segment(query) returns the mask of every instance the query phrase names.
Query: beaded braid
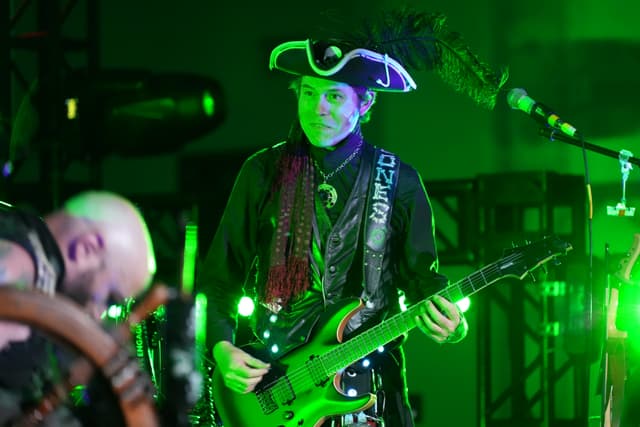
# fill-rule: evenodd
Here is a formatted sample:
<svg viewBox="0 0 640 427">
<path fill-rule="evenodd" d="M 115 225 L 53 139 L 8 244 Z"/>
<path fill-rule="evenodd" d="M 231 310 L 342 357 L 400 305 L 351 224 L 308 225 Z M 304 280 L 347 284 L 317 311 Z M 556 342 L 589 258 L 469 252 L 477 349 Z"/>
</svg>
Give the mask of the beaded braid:
<svg viewBox="0 0 640 427">
<path fill-rule="evenodd" d="M 261 294 L 263 302 L 270 304 L 276 303 L 281 306 L 286 306 L 291 300 L 309 288 L 309 248 L 311 237 L 314 208 L 314 173 L 312 164 L 299 122 L 296 120 L 291 129 L 287 143 L 287 147 L 278 164 L 279 175 L 274 184 L 272 194 L 280 193 L 278 218 L 272 241 L 266 287 Z"/>
</svg>

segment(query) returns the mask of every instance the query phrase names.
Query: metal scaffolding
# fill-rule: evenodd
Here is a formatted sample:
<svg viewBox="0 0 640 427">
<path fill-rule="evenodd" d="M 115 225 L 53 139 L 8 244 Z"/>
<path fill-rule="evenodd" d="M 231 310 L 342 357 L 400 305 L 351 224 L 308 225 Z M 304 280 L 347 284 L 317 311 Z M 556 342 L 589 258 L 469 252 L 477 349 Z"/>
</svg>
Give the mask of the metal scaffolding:
<svg viewBox="0 0 640 427">
<path fill-rule="evenodd" d="M 29 151 L 31 156 L 37 155 L 39 176 L 33 191 L 46 197 L 39 198 L 40 202 L 48 201 L 48 206 L 41 206 L 44 210 L 59 205 L 65 166 L 65 152 L 61 135 L 61 128 L 67 117 L 64 88 L 65 78 L 73 68 L 83 68 L 90 74 L 98 69 L 100 56 L 99 39 L 98 1 L 25 0 L 18 2 L 5 1 L 0 12 L 0 84 L 2 90 L 0 105 L 0 123 L 6 128 L 2 158 L 3 162 L 10 160 L 13 171 L 5 170 L 5 196 L 12 198 L 11 181 Z M 91 168 L 95 178 L 99 169 Z M 33 133 L 30 137 L 24 136 L 25 132 Z M 48 187 L 43 188 L 42 183 L 47 183 Z"/>
<path fill-rule="evenodd" d="M 479 235 L 484 244 L 479 260 L 484 263 L 499 257 L 498 251 L 511 245 L 553 234 L 570 243 L 574 249 L 571 257 L 534 281 L 516 281 L 491 288 L 480 296 L 478 355 L 478 402 L 480 427 L 533 426 L 553 427 L 586 425 L 588 413 L 588 375 L 590 354 L 587 342 L 591 326 L 586 321 L 576 322 L 574 318 L 589 319 L 583 284 L 574 273 L 583 267 L 580 254 L 585 250 L 585 201 L 582 177 L 542 172 L 486 175 L 478 178 Z"/>
</svg>

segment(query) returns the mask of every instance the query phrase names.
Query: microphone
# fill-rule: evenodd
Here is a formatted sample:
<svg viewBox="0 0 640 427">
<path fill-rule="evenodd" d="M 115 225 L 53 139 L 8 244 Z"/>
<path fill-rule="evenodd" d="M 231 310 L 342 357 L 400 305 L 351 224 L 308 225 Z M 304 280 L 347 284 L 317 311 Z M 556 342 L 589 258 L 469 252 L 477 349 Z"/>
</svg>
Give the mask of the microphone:
<svg viewBox="0 0 640 427">
<path fill-rule="evenodd" d="M 578 138 L 580 135 L 575 127 L 559 118 L 559 117 L 553 110 L 529 97 L 526 91 L 521 88 L 515 88 L 510 91 L 507 96 L 508 105 L 513 109 L 521 110 L 532 117 L 537 121 L 543 124 L 559 130 L 570 137 Z"/>
</svg>

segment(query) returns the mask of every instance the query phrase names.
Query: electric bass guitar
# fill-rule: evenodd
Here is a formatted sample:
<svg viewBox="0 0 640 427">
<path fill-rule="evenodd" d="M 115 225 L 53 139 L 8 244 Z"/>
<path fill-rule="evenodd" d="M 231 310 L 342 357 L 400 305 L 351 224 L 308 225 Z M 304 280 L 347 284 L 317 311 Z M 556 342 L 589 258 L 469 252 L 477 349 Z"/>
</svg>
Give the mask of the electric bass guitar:
<svg viewBox="0 0 640 427">
<path fill-rule="evenodd" d="M 624 393 L 627 373 L 627 341 L 628 337 L 627 328 L 623 323 L 622 330 L 618 329 L 618 318 L 624 319 L 629 318 L 628 300 L 623 306 L 623 310 L 619 308 L 619 299 L 620 291 L 624 291 L 624 287 L 635 287 L 631 283 L 632 271 L 640 255 L 640 234 L 636 233 L 631 247 L 624 258 L 620 260 L 617 271 L 611 277 L 612 281 L 619 281 L 618 286 L 611 287 L 606 307 L 605 347 L 602 354 L 601 379 L 604 389 L 602 394 L 603 400 L 603 410 L 601 427 L 619 427 L 621 423 L 621 414 L 623 409 L 625 397 Z M 636 317 L 634 312 L 631 317 Z"/>
<path fill-rule="evenodd" d="M 215 405 L 224 427 L 304 427 L 319 426 L 328 417 L 362 411 L 375 404 L 375 395 L 369 394 L 352 397 L 346 395 L 340 387 L 341 370 L 412 329 L 416 326 L 416 317 L 425 312 L 427 301 L 435 295 L 440 295 L 451 301 L 458 301 L 506 277 L 522 279 L 539 266 L 572 250 L 572 246 L 556 237 L 549 237 L 522 247 L 510 249 L 503 257 L 433 295 L 354 337 L 343 342 L 343 330 L 348 321 L 364 305 L 359 299 L 348 300 L 329 306 L 315 326 L 307 343 L 276 358 L 263 348 L 253 346 L 243 349 L 272 364 L 269 372 L 252 393 L 240 394 L 227 389 L 218 370 L 214 370 L 212 384 Z"/>
</svg>

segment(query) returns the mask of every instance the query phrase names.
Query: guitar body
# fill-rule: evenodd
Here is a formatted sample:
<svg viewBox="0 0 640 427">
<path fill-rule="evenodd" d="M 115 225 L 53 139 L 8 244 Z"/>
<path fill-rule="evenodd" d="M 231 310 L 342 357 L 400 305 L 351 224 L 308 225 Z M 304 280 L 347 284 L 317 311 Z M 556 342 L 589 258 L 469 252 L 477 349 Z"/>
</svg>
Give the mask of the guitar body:
<svg viewBox="0 0 640 427">
<path fill-rule="evenodd" d="M 363 306 L 359 300 L 348 300 L 330 306 L 317 323 L 308 343 L 277 359 L 267 357 L 268 350 L 254 345 L 243 349 L 255 356 L 271 363 L 273 373 L 269 373 L 257 387 L 255 392 L 244 394 L 237 393 L 227 388 L 217 368 L 213 375 L 213 394 L 216 408 L 225 427 L 272 427 L 319 426 L 329 416 L 359 412 L 372 406 L 375 402 L 375 396 L 370 394 L 356 397 L 345 396 L 340 387 L 340 373 L 328 377 L 316 372 L 312 372 L 307 369 L 308 362 L 321 355 L 338 347 L 342 341 L 342 334 L 347 322 Z"/>
<path fill-rule="evenodd" d="M 618 330 L 620 300 L 619 302 L 620 291 L 630 284 L 633 269 L 640 255 L 640 234 L 634 234 L 633 243 L 627 254 L 620 262 L 617 269 L 612 278 L 619 281 L 620 288 L 611 288 L 606 308 L 606 340 L 603 355 L 603 381 L 605 388 L 603 394 L 603 410 L 601 427 L 619 427 L 621 423 L 621 416 L 625 402 L 625 387 L 628 369 L 627 364 L 627 345 L 628 333 L 624 330 Z M 624 313 L 623 318 L 628 317 L 629 313 Z"/>
</svg>

